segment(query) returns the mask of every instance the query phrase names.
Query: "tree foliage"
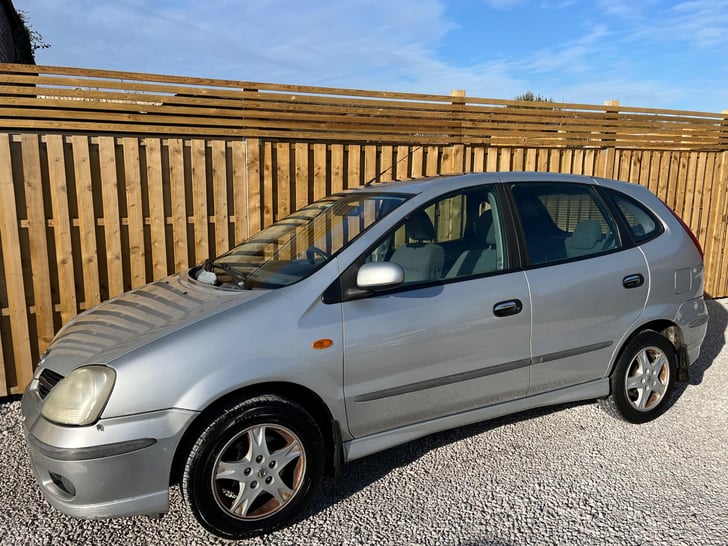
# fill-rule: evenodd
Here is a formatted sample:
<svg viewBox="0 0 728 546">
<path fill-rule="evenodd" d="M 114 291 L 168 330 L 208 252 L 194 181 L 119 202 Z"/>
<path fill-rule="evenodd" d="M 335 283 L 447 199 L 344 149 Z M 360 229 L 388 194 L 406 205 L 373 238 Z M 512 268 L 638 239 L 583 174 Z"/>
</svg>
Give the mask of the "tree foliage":
<svg viewBox="0 0 728 546">
<path fill-rule="evenodd" d="M 50 44 L 46 43 L 41 34 L 32 28 L 28 18 L 27 12 L 21 11 L 17 11 L 17 19 L 14 28 L 14 38 L 16 49 L 16 61 L 25 64 L 35 64 L 35 52 L 40 49 L 45 49 L 51 47 Z"/>
<path fill-rule="evenodd" d="M 554 103 L 555 101 L 551 98 L 547 98 L 540 95 L 541 94 L 536 94 L 529 90 L 525 93 L 514 97 L 514 100 L 522 101 L 535 102 L 543 102 Z"/>
</svg>

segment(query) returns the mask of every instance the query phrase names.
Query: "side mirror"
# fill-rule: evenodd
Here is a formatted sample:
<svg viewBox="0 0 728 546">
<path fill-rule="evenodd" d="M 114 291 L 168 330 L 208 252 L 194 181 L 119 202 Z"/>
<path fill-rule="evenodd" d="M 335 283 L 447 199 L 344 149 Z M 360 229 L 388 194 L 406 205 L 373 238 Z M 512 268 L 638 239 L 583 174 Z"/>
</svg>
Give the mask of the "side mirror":
<svg viewBox="0 0 728 546">
<path fill-rule="evenodd" d="M 357 272 L 356 281 L 357 288 L 370 291 L 392 288 L 404 282 L 404 271 L 400 265 L 390 262 L 370 262 L 362 265 Z"/>
</svg>

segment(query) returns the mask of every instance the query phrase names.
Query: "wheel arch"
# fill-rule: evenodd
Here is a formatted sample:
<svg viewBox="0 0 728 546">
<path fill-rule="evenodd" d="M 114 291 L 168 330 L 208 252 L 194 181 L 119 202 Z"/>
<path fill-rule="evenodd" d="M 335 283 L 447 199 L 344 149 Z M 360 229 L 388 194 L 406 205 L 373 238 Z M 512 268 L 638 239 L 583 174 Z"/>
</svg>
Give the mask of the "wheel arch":
<svg viewBox="0 0 728 546">
<path fill-rule="evenodd" d="M 681 382 L 685 382 L 689 381 L 689 359 L 686 346 L 681 328 L 675 322 L 665 319 L 657 319 L 641 325 L 637 328 L 627 337 L 623 341 L 619 349 L 616 353 L 610 366 L 609 375 L 611 376 L 618 361 L 622 353 L 632 340 L 636 336 L 645 331 L 655 331 L 667 339 L 674 347 L 677 355 L 678 363 L 678 368 L 677 381 Z"/>
<path fill-rule="evenodd" d="M 325 443 L 326 459 L 324 468 L 326 472 L 332 475 L 339 475 L 343 462 L 343 452 L 340 427 L 324 401 L 314 392 L 309 389 L 298 384 L 283 382 L 270 382 L 261 384 L 250 385 L 225 394 L 207 406 L 188 426 L 176 448 L 171 468 L 169 481 L 170 485 L 179 484 L 183 473 L 186 458 L 199 435 L 215 416 L 226 408 L 236 403 L 252 397 L 264 395 L 271 395 L 283 397 L 299 404 L 309 413 L 319 426 Z"/>
</svg>

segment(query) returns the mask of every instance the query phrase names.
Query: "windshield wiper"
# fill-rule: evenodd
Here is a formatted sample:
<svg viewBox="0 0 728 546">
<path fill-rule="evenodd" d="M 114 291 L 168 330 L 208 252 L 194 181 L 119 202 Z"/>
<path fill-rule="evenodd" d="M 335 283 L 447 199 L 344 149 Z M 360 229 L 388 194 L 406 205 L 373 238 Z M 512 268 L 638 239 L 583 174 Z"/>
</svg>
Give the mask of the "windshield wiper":
<svg viewBox="0 0 728 546">
<path fill-rule="evenodd" d="M 214 260 L 206 259 L 202 266 L 203 270 L 212 272 L 216 268 L 222 271 L 231 277 L 235 281 L 236 285 L 242 289 L 252 290 L 252 287 L 247 284 L 248 275 L 239 272 L 228 263 L 215 261 Z"/>
</svg>

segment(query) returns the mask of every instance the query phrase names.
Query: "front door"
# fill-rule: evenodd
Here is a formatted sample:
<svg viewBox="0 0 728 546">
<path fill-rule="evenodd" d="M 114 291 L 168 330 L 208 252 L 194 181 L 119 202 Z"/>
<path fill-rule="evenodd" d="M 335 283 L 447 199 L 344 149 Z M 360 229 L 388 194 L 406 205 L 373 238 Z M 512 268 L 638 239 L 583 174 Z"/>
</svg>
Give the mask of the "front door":
<svg viewBox="0 0 728 546">
<path fill-rule="evenodd" d="M 392 261 L 400 264 L 405 272 L 405 283 L 396 290 L 344 303 L 344 386 L 349 427 L 353 437 L 360 437 L 525 396 L 529 386 L 531 309 L 527 281 L 523 271 L 509 271 L 498 201 L 493 190 L 487 186 L 448 196 L 409 215 L 366 256 L 363 261 Z"/>
</svg>

